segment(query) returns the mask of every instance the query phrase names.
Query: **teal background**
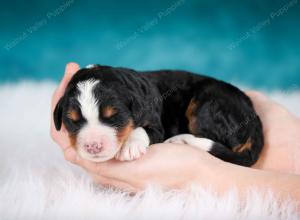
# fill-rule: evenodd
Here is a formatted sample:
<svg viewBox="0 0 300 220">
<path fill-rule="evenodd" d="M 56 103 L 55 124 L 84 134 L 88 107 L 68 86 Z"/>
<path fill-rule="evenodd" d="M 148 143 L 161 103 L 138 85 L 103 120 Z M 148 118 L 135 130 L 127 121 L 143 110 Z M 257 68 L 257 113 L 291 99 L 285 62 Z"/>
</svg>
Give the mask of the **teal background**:
<svg viewBox="0 0 300 220">
<path fill-rule="evenodd" d="M 300 8 L 298 0 L 286 1 L 269 0 L 227 1 L 199 1 L 195 0 L 163 1 L 156 0 L 148 1 L 133 0 L 129 1 L 106 0 L 100 1 L 81 1 L 77 0 L 63 1 L 54 0 L 48 1 L 30 0 L 26 1 L 1 1 L 0 14 L 1 33 L 0 38 L 0 83 L 9 82 L 16 82 L 20 80 L 53 80 L 58 81 L 62 76 L 65 64 L 70 61 L 75 61 L 84 66 L 91 63 L 96 63 L 117 66 L 124 66 L 142 70 L 167 68 L 176 69 L 183 69 L 203 73 L 229 81 L 237 82 L 254 88 L 281 89 L 294 88 L 300 86 Z M 286 4 L 291 5 L 284 11 L 278 11 Z M 272 13 L 279 15 L 272 18 Z"/>
</svg>

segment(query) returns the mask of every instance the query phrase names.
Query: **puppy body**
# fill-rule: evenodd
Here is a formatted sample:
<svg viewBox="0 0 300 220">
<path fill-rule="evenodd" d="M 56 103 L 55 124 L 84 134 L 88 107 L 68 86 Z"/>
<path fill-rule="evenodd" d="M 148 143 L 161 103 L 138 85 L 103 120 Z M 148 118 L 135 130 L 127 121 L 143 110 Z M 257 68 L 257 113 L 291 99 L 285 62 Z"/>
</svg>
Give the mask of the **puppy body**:
<svg viewBox="0 0 300 220">
<path fill-rule="evenodd" d="M 139 72 L 129 69 L 97 65 L 79 70 L 74 76 L 67 87 L 66 92 L 55 109 L 54 116 L 56 128 L 60 130 L 61 122 L 65 125 L 70 135 L 72 142 L 82 156 L 93 161 L 102 161 L 115 157 L 121 160 L 132 160 L 141 156 L 148 145 L 164 141 L 172 143 L 185 143 L 205 150 L 222 160 L 246 166 L 250 166 L 256 162 L 263 145 L 262 126 L 260 120 L 256 114 L 249 98 L 237 88 L 227 83 L 209 77 L 198 75 L 183 71 L 161 71 Z"/>
</svg>

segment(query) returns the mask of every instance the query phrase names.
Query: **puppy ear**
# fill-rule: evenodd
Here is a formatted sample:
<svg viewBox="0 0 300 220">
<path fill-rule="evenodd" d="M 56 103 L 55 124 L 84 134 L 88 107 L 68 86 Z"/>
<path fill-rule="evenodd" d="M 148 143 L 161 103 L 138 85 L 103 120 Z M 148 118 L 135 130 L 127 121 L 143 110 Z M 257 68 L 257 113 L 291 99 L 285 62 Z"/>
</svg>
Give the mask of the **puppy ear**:
<svg viewBox="0 0 300 220">
<path fill-rule="evenodd" d="M 63 96 L 58 102 L 56 106 L 53 114 L 53 118 L 56 130 L 59 131 L 61 129 L 62 121 L 63 105 Z"/>
<path fill-rule="evenodd" d="M 145 111 L 147 111 L 147 104 L 143 102 L 141 98 L 134 95 L 131 95 L 127 101 L 127 106 L 130 111 L 132 115 L 131 115 L 135 122 L 136 121 L 141 121 Z"/>
</svg>

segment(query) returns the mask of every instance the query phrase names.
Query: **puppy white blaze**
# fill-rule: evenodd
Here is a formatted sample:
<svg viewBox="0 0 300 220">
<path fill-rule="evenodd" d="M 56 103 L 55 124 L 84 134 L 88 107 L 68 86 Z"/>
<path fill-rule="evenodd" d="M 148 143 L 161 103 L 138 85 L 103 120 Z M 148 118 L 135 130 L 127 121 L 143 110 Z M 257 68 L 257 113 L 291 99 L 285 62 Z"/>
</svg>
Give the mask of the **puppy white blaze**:
<svg viewBox="0 0 300 220">
<path fill-rule="evenodd" d="M 78 97 L 78 102 L 80 103 L 81 109 L 82 114 L 89 124 L 93 124 L 94 125 L 98 123 L 99 121 L 98 122 L 99 113 L 97 104 L 98 102 L 95 96 L 93 91 L 95 87 L 100 81 L 98 80 L 91 79 L 78 83 L 77 87 L 80 92 L 80 93 Z"/>
</svg>

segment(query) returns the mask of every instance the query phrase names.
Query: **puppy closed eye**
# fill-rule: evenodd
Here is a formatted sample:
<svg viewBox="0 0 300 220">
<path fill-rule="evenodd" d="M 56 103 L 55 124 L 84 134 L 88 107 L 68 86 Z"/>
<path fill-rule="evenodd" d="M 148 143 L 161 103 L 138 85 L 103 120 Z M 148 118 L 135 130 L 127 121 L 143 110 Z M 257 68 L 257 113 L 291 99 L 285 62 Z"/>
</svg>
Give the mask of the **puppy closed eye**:
<svg viewBox="0 0 300 220">
<path fill-rule="evenodd" d="M 80 120 L 80 115 L 78 111 L 71 109 L 73 110 L 68 111 L 68 118 L 72 120 L 74 122 L 76 122 Z"/>
<path fill-rule="evenodd" d="M 102 113 L 102 117 L 105 118 L 110 118 L 117 114 L 117 110 L 113 107 L 111 106 L 107 106 L 103 108 Z"/>
</svg>

